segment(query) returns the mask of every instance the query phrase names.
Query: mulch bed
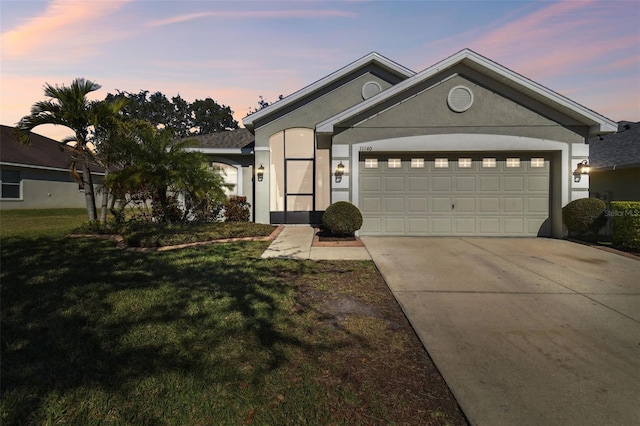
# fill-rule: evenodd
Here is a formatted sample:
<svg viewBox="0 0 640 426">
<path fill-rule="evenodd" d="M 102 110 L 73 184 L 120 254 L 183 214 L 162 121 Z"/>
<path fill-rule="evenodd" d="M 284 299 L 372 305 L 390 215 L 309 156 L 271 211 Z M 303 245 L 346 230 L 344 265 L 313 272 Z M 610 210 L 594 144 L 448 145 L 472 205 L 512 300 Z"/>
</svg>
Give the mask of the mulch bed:
<svg viewBox="0 0 640 426">
<path fill-rule="evenodd" d="M 342 235 L 337 235 L 332 233 L 327 229 L 323 227 L 316 227 L 314 230 L 314 237 L 312 246 L 317 247 L 364 247 L 364 245 L 360 239 L 356 236 Z"/>
</svg>

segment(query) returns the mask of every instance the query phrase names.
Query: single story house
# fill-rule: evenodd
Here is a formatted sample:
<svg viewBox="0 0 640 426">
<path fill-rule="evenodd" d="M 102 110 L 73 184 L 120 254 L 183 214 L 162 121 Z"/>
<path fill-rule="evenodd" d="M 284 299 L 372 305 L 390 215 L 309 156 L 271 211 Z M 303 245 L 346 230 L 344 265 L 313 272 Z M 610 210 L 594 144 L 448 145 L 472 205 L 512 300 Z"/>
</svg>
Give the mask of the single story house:
<svg viewBox="0 0 640 426">
<path fill-rule="evenodd" d="M 81 208 L 86 207 L 84 192 L 79 185 L 70 175 L 71 156 L 69 151 L 59 142 L 35 133 L 31 134 L 31 145 L 27 146 L 19 143 L 14 132 L 14 127 L 2 125 L 0 129 L 0 179 L 1 185 L 0 210 L 17 209 L 72 208 Z M 104 175 L 104 171 L 96 166 L 92 174 L 94 184 L 100 184 Z"/>
<path fill-rule="evenodd" d="M 615 133 L 589 139 L 590 187 L 591 196 L 599 198 L 607 202 L 612 201 L 640 201 L 640 123 L 636 122 L 620 121 L 618 125 L 618 131 Z"/>
<path fill-rule="evenodd" d="M 253 220 L 260 223 L 318 223 L 329 204 L 348 200 L 360 209 L 365 220 L 359 235 L 484 236 L 562 236 L 561 208 L 571 200 L 589 196 L 589 176 L 573 177 L 578 164 L 589 158 L 588 138 L 617 131 L 617 123 L 473 51 L 465 49 L 418 73 L 373 52 L 243 119 L 244 128 L 202 142 L 198 149 L 211 155 L 212 161 L 227 165 L 236 180 L 238 194 L 246 196 L 253 206 Z"/>
</svg>

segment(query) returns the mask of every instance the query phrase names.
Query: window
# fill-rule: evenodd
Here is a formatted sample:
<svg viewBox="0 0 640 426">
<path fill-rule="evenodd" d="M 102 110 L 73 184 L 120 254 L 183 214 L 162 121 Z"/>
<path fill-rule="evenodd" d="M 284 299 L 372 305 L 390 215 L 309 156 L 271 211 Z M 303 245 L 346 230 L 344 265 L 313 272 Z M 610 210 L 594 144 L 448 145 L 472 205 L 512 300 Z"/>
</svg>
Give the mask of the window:
<svg viewBox="0 0 640 426">
<path fill-rule="evenodd" d="M 402 166 L 401 159 L 399 158 L 389 158 L 388 161 L 388 168 L 401 168 Z"/>
<path fill-rule="evenodd" d="M 0 170 L 1 192 L 1 198 L 6 199 L 21 199 L 21 172 L 18 170 L 6 170 L 2 169 L 4 170 Z"/>
<path fill-rule="evenodd" d="M 448 168 L 449 166 L 448 162 L 448 158 L 436 158 L 435 161 L 435 168 Z"/>
<path fill-rule="evenodd" d="M 534 168 L 540 168 L 544 167 L 545 163 L 544 165 L 545 161 L 544 158 L 531 158 L 531 167 Z"/>
<path fill-rule="evenodd" d="M 238 173 L 238 169 L 235 167 L 224 163 L 218 162 L 211 162 L 209 167 L 213 170 L 219 170 L 224 180 L 224 183 L 234 185 L 230 188 L 224 188 L 224 191 L 227 196 L 232 195 L 237 195 Z"/>
<path fill-rule="evenodd" d="M 519 168 L 520 166 L 520 158 L 507 158 L 506 165 L 507 168 Z"/>
<path fill-rule="evenodd" d="M 422 158 L 412 158 L 411 161 L 411 168 L 424 168 L 424 159 Z"/>
<path fill-rule="evenodd" d="M 483 158 L 482 163 L 482 167 L 485 168 L 493 168 L 497 167 L 497 165 L 496 158 Z"/>
<path fill-rule="evenodd" d="M 458 167 L 461 168 L 471 168 L 472 166 L 472 159 L 470 158 L 459 158 L 458 161 Z"/>
<path fill-rule="evenodd" d="M 378 159 L 374 158 L 368 158 L 366 159 L 365 160 L 365 169 L 374 169 L 378 168 Z"/>
</svg>

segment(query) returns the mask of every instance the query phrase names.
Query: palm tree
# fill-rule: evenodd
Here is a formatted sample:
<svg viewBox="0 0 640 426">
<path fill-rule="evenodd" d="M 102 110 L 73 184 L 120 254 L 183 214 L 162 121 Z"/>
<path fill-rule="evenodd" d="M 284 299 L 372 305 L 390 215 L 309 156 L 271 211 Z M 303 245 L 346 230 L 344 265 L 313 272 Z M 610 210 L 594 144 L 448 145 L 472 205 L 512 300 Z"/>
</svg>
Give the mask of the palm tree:
<svg viewBox="0 0 640 426">
<path fill-rule="evenodd" d="M 77 78 L 68 86 L 53 86 L 47 83 L 44 87 L 44 95 L 51 99 L 35 103 L 31 109 L 31 114 L 23 117 L 16 126 L 18 138 L 22 143 L 30 144 L 30 133 L 35 127 L 46 124 L 60 125 L 70 128 L 74 133 L 73 137 L 66 139 L 75 141 L 75 148 L 77 159 L 81 162 L 82 174 L 81 178 L 75 171 L 75 160 L 72 166 L 72 173 L 79 181 L 85 193 L 86 207 L 89 220 L 93 221 L 97 220 L 97 215 L 93 183 L 89 165 L 91 154 L 87 147 L 87 141 L 90 127 L 93 121 L 91 103 L 87 98 L 87 94 L 101 88 L 98 84 L 83 78 Z"/>
</svg>

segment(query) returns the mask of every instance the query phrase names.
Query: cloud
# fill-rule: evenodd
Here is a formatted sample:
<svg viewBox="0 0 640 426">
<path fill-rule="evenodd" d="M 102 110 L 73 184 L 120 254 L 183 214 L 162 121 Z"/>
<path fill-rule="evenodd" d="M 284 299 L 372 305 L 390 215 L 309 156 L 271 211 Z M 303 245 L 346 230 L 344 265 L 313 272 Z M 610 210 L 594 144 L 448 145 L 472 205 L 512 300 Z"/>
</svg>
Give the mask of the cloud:
<svg viewBox="0 0 640 426">
<path fill-rule="evenodd" d="M 307 19 L 311 18 L 315 19 L 320 18 L 351 18 L 357 16 L 350 12 L 332 9 L 321 9 L 317 10 L 311 9 L 302 9 L 300 10 L 280 10 L 276 11 L 272 10 L 254 11 L 216 11 L 187 14 L 150 22 L 148 25 L 154 27 L 164 26 L 205 18 L 244 19 Z"/>
<path fill-rule="evenodd" d="M 95 29 L 96 21 L 118 10 L 131 0 L 89 1 L 79 1 L 53 0 L 43 13 L 30 19 L 14 29 L 3 32 L 0 39 L 4 57 L 26 57 L 45 50 L 50 47 L 55 47 L 73 40 L 79 29 L 85 30 L 89 28 Z M 107 41 L 107 37 L 92 37 L 90 42 Z"/>
</svg>

